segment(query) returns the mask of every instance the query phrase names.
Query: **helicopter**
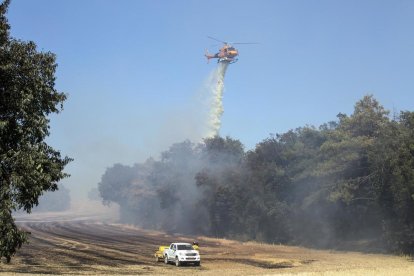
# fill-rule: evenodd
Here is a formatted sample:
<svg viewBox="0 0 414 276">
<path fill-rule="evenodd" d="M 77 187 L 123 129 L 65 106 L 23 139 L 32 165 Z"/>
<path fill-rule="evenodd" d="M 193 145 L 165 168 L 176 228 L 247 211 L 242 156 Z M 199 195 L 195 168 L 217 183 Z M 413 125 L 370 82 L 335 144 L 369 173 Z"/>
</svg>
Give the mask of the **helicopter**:
<svg viewBox="0 0 414 276">
<path fill-rule="evenodd" d="M 238 55 L 238 50 L 234 47 L 231 45 L 240 44 L 259 44 L 257 43 L 243 43 L 239 42 L 233 43 L 226 42 L 209 36 L 207 37 L 211 39 L 220 42 L 224 44 L 222 48 L 220 48 L 219 52 L 214 54 L 209 54 L 207 50 L 205 55 L 207 59 L 208 63 L 210 59 L 217 58 L 217 62 L 220 63 L 229 63 L 229 64 L 237 62 L 239 60 L 236 58 Z"/>
</svg>

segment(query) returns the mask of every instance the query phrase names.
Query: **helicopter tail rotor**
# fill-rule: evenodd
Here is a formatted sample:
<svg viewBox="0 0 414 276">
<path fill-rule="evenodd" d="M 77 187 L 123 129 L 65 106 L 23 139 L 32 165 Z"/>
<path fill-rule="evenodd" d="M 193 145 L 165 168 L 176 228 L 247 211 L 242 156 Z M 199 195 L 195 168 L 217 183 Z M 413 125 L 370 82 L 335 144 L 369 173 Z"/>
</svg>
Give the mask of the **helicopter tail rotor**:
<svg viewBox="0 0 414 276">
<path fill-rule="evenodd" d="M 205 56 L 207 59 L 207 63 L 209 63 L 210 58 L 211 60 L 211 55 L 209 53 L 207 49 L 205 51 Z"/>
</svg>

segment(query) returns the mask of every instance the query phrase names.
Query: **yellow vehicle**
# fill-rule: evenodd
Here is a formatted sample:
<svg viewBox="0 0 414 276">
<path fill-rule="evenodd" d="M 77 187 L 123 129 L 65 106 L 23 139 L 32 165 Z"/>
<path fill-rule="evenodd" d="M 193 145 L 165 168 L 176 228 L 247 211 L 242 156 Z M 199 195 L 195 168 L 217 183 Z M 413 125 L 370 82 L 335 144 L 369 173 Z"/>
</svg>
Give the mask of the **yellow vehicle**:
<svg viewBox="0 0 414 276">
<path fill-rule="evenodd" d="M 159 246 L 158 251 L 156 251 L 154 255 L 155 257 L 156 262 L 160 262 L 163 261 L 164 257 L 164 250 L 170 247 L 168 246 Z"/>
<path fill-rule="evenodd" d="M 192 246 L 194 250 L 199 251 L 199 243 L 197 242 L 193 242 Z"/>
</svg>

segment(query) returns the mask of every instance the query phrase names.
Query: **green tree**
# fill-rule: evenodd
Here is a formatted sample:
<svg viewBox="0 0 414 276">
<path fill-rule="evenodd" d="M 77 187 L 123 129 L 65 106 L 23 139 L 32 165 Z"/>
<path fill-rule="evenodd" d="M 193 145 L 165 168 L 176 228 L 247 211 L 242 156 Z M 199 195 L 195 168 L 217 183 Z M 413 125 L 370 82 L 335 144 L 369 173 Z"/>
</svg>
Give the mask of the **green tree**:
<svg viewBox="0 0 414 276">
<path fill-rule="evenodd" d="M 231 236 L 239 233 L 241 224 L 239 222 L 241 213 L 243 209 L 239 208 L 238 202 L 241 200 L 242 194 L 237 193 L 240 187 L 242 172 L 240 169 L 245 155 L 242 143 L 238 140 L 229 137 L 223 138 L 219 136 L 204 139 L 201 149 L 201 158 L 203 161 L 202 169 L 196 174 L 196 181 L 199 191 L 202 195 L 199 206 L 205 207 L 209 217 L 204 217 L 204 224 L 207 225 L 208 233 L 212 233 L 216 236 Z"/>
<path fill-rule="evenodd" d="M 382 222 L 384 242 L 391 251 L 396 252 L 400 252 L 413 254 L 414 250 L 414 143 L 414 112 L 401 112 L 400 117 L 392 123 L 386 132 L 383 132 L 376 143 L 375 148 L 370 155 L 373 171 L 375 171 L 375 187 L 378 203 L 383 216 Z"/>
<path fill-rule="evenodd" d="M 379 211 L 377 199 L 377 172 L 372 166 L 372 159 L 370 155 L 377 146 L 379 138 L 387 132 L 390 124 L 388 113 L 372 95 L 367 95 L 355 104 L 354 112 L 349 116 L 342 114 L 338 114 L 339 122 L 336 129 L 327 133 L 327 139 L 320 148 L 318 167 L 314 172 L 321 182 L 321 186 L 327 192 L 329 200 L 334 204 L 331 209 L 336 210 L 331 222 L 333 232 L 337 238 L 348 239 L 363 238 L 367 237 L 376 238 L 380 235 L 381 227 L 381 215 Z"/>
<path fill-rule="evenodd" d="M 8 263 L 16 251 L 27 240 L 27 235 L 17 228 L 11 213 L 19 208 L 31 213 L 32 207 L 38 204 L 39 197 L 45 191 L 53 191 L 57 189 L 57 183 L 63 178 L 68 176 L 63 170 L 65 165 L 72 160 L 67 157 L 61 157 L 61 154 L 46 143 L 45 139 L 49 134 L 49 123 L 48 114 L 59 113 L 63 106 L 66 96 L 55 89 L 55 55 L 49 52 L 37 52 L 35 42 L 25 42 L 11 38 L 9 34 L 10 27 L 6 18 L 6 14 L 10 1 L 6 0 L 0 6 L 0 258 L 5 257 Z"/>
</svg>

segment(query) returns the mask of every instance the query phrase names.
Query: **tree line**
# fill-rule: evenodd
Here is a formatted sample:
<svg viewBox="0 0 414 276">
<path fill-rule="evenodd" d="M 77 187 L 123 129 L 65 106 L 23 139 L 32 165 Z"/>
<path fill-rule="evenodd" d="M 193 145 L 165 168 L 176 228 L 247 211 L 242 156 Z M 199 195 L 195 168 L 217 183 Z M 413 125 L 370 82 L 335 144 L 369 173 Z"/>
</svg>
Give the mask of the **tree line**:
<svg viewBox="0 0 414 276">
<path fill-rule="evenodd" d="M 255 148 L 247 151 L 239 140 L 228 137 L 216 137 L 204 139 L 202 143 L 195 144 L 189 141 L 175 144 L 161 154 L 160 160 L 149 159 L 145 162 L 131 166 L 116 164 L 105 172 L 98 186 L 101 196 L 106 203 L 115 202 L 120 205 L 122 220 L 148 228 L 190 234 L 200 234 L 244 240 L 255 240 L 273 243 L 297 244 L 325 248 L 346 248 L 356 244 L 378 251 L 413 253 L 414 247 L 414 112 L 403 111 L 391 118 L 388 111 L 371 95 L 367 95 L 355 104 L 354 112 L 350 115 L 338 114 L 337 119 L 319 127 L 305 126 L 280 134 L 272 135 L 257 144 Z"/>
</svg>

